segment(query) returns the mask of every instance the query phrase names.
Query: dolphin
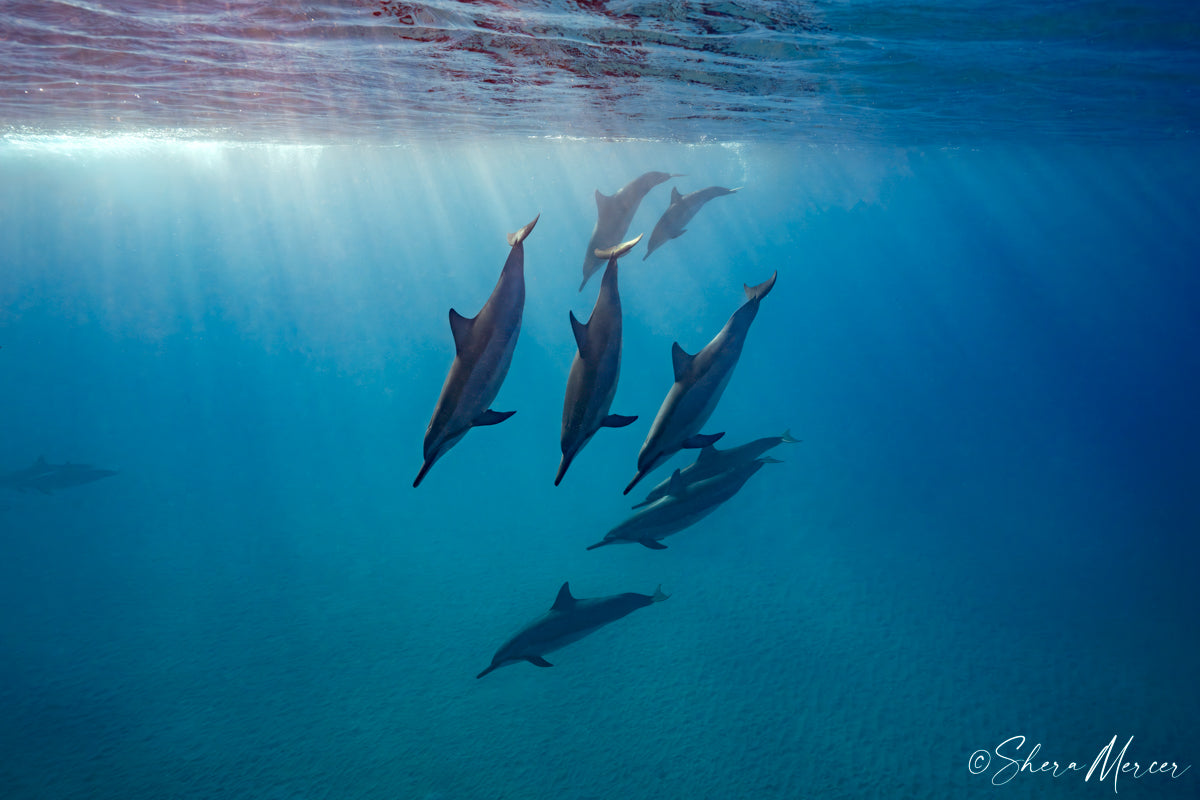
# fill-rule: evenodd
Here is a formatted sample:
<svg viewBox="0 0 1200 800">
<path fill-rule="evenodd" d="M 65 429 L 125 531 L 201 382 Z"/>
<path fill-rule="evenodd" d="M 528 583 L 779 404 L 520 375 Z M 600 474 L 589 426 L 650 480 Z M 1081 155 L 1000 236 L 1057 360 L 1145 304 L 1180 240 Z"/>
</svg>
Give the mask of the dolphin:
<svg viewBox="0 0 1200 800">
<path fill-rule="evenodd" d="M 523 242 L 540 219 L 540 213 L 534 220 L 507 237 L 511 249 L 494 290 L 476 317 L 467 319 L 451 308 L 449 317 L 456 353 L 425 434 L 423 450 L 424 462 L 413 483 L 414 488 L 418 486 L 435 462 L 473 427 L 498 424 L 516 412 L 498 412 L 489 408 L 499 391 L 509 369 L 520 330 L 525 296 Z"/>
<path fill-rule="evenodd" d="M 685 486 L 707 479 L 761 456 L 769 450 L 783 443 L 797 443 L 801 440 L 794 438 L 789 430 L 778 436 L 761 438 L 731 449 L 721 450 L 712 445 L 702 448 L 693 464 L 681 470 L 681 477 Z M 633 506 L 633 509 L 644 507 L 665 496 L 672 479 L 667 479 L 655 486 L 643 501 Z"/>
<path fill-rule="evenodd" d="M 772 463 L 775 459 L 754 459 L 714 476 L 689 485 L 683 480 L 680 469 L 676 469 L 669 482 L 667 493 L 660 499 L 642 509 L 608 532 L 602 541 L 587 547 L 589 551 L 609 544 L 628 543 L 639 543 L 651 549 L 666 549 L 660 540 L 694 525 L 736 494 L 765 463 Z"/>
<path fill-rule="evenodd" d="M 564 647 L 625 616 L 638 609 L 666 600 L 669 596 L 663 593 L 660 585 L 652 596 L 635 593 L 624 593 L 607 597 L 577 599 L 571 595 L 568 583 L 563 583 L 554 603 L 546 614 L 525 626 L 499 648 L 488 667 L 477 675 L 477 679 L 502 666 L 521 661 L 527 661 L 540 667 L 552 667 L 543 655 Z"/>
<path fill-rule="evenodd" d="M 602 280 L 601 288 L 588 323 L 580 323 L 571 311 L 570 319 L 578 349 L 570 370 L 564 401 L 561 432 L 562 457 L 554 483 L 559 485 L 573 459 L 601 427 L 624 427 L 635 421 L 638 417 L 610 414 L 609 410 L 617 388 L 622 350 L 622 319 L 618 285 L 618 259 L 629 251 L 641 240 L 640 236 L 611 249 L 596 251 L 597 255 L 608 258 L 608 264 Z"/>
<path fill-rule="evenodd" d="M 638 455 L 637 472 L 625 490 L 626 495 L 648 473 L 682 448 L 701 448 L 715 443 L 724 433 L 702 435 L 699 430 L 706 423 L 716 406 L 740 357 L 747 333 L 757 313 L 760 302 L 773 289 L 777 276 L 777 271 L 766 281 L 754 287 L 743 286 L 748 300 L 734 313 L 713 340 L 695 355 L 688 355 L 676 341 L 671 348 L 675 381 L 664 400 Z"/>
<path fill-rule="evenodd" d="M 59 489 L 69 488 L 93 482 L 119 474 L 115 471 L 100 469 L 88 464 L 52 464 L 45 461 L 44 457 L 40 457 L 29 467 L 0 477 L 0 485 L 20 491 L 37 491 L 48 495 Z"/>
<path fill-rule="evenodd" d="M 682 177 L 664 172 L 651 171 L 639 176 L 611 196 L 606 196 L 596 189 L 595 196 L 598 213 L 598 218 L 585 252 L 583 267 L 583 280 L 580 286 L 581 292 L 592 276 L 603 264 L 603 257 L 596 255 L 596 251 L 615 247 L 621 242 L 641 202 L 650 190 L 673 177 Z"/>
<path fill-rule="evenodd" d="M 643 260 L 668 241 L 678 237 L 686 232 L 685 226 L 704 205 L 714 198 L 734 193 L 742 187 L 731 189 L 714 186 L 684 195 L 680 194 L 676 188 L 672 187 L 672 191 L 670 205 L 660 218 L 652 231 L 647 250 Z"/>
</svg>

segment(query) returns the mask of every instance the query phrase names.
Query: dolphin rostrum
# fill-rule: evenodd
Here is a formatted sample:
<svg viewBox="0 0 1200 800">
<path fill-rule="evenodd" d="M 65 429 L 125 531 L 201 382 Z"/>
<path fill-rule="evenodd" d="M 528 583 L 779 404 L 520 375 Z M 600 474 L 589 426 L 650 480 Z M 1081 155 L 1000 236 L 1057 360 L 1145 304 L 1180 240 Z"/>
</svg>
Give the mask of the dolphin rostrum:
<svg viewBox="0 0 1200 800">
<path fill-rule="evenodd" d="M 639 236 L 614 248 L 596 251 L 597 255 L 608 258 L 608 265 L 603 277 L 600 291 L 588 322 L 580 323 L 571 311 L 570 320 L 578 348 L 569 373 L 562 415 L 561 442 L 562 457 L 555 482 L 558 486 L 573 459 L 601 427 L 624 427 L 635 421 L 638 417 L 610 414 L 609 410 L 617 388 L 622 352 L 622 317 L 618 286 L 618 260 L 641 240 Z"/>
<path fill-rule="evenodd" d="M 769 450 L 783 443 L 796 443 L 800 441 L 792 436 L 789 430 L 778 436 L 761 438 L 731 449 L 721 450 L 712 445 L 702 448 L 695 462 L 679 472 L 684 485 L 689 486 L 695 483 L 715 476 L 761 456 Z M 642 502 L 631 507 L 635 509 L 647 506 L 665 496 L 672 479 L 667 479 L 653 488 Z"/>
<path fill-rule="evenodd" d="M 478 674 L 477 679 L 502 666 L 525 660 L 540 667 L 552 667 L 543 656 L 578 640 L 640 608 L 668 599 L 668 595 L 663 593 L 660 585 L 652 596 L 635 593 L 627 593 L 597 598 L 576 598 L 571 595 L 568 583 L 563 583 L 554 603 L 546 614 L 525 626 L 499 648 L 488 667 Z"/>
<path fill-rule="evenodd" d="M 449 315 L 456 353 L 424 437 L 424 462 L 412 486 L 417 487 L 435 462 L 473 427 L 498 424 L 516 412 L 498 412 L 489 408 L 499 391 L 509 369 L 521 326 L 525 294 L 523 242 L 537 223 L 539 216 L 507 238 L 511 249 L 494 290 L 476 317 L 467 319 L 452 308 Z"/>
<path fill-rule="evenodd" d="M 581 292 L 592 276 L 603 264 L 603 257 L 597 256 L 596 251 L 615 247 L 622 241 L 640 204 L 647 193 L 656 186 L 678 175 L 652 171 L 639 176 L 611 196 L 606 196 L 596 189 L 595 196 L 598 213 L 598 219 L 586 249 L 583 265 L 583 280 L 580 286 Z"/>
<path fill-rule="evenodd" d="M 703 435 L 699 432 L 714 410 L 740 357 L 747 333 L 758 311 L 760 301 L 773 289 L 777 276 L 777 271 L 766 281 L 754 287 L 743 287 L 748 299 L 730 318 L 713 340 L 694 356 L 686 353 L 677 342 L 673 344 L 672 355 L 675 381 L 662 404 L 638 455 L 637 473 L 625 489 L 625 495 L 648 473 L 682 448 L 701 448 L 715 443 L 724 433 Z"/>
<path fill-rule="evenodd" d="M 714 186 L 681 196 L 677 189 L 672 186 L 671 203 L 655 226 L 651 234 L 644 260 L 658 248 L 670 240 L 678 237 L 687 231 L 685 226 L 706 203 L 717 197 L 734 193 L 741 187 L 730 189 Z"/>
<path fill-rule="evenodd" d="M 590 550 L 611 544 L 624 543 L 639 543 L 651 549 L 666 549 L 660 539 L 685 529 L 698 522 L 736 494 L 765 463 L 773 463 L 775 459 L 753 459 L 717 475 L 688 485 L 682 479 L 680 470 L 676 469 L 669 482 L 667 491 L 663 497 L 637 512 L 607 533 L 603 540 L 586 548 Z"/>
</svg>

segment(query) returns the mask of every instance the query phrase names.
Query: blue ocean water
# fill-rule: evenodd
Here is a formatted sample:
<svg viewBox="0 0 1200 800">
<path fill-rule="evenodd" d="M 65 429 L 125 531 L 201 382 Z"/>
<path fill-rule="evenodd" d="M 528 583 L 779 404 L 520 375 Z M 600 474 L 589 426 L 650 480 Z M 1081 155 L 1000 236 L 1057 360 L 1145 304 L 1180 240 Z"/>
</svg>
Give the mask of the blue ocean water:
<svg viewBox="0 0 1200 800">
<path fill-rule="evenodd" d="M 1196 797 L 1200 772 L 1196 563 L 1200 525 L 1200 253 L 1196 11 L 1186 4 L 547 3 L 234 4 L 211 15 L 166 3 L 49 3 L 0 10 L 0 431 L 0 476 L 45 460 L 94 464 L 119 474 L 52 492 L 0 490 L 0 796 L 16 798 L 521 798 Z M 641 496 L 620 494 L 671 379 L 671 343 L 699 351 L 757 284 L 779 272 L 710 424 L 730 445 L 790 430 L 796 437 L 727 504 L 656 551 L 631 545 L 587 551 Z M 650 169 L 682 175 L 648 193 L 629 230 L 649 233 L 676 188 L 743 187 L 703 208 L 682 235 L 643 261 L 644 244 L 621 263 L 625 355 L 613 412 L 640 416 L 631 427 L 598 432 L 556 489 L 563 390 L 575 348 L 567 313 L 590 314 L 599 278 L 577 292 L 595 200 Z M 509 249 L 503 237 L 541 213 L 525 245 L 528 300 L 512 368 L 494 406 L 515 417 L 468 433 L 413 490 L 424 432 L 454 352 L 446 311 L 473 315 L 489 296 Z M 517 663 L 475 680 L 507 636 L 548 609 L 564 580 L 580 598 L 663 588 L 671 596 L 551 655 L 552 670 Z M 1083 774 L 1112 740 L 1139 772 Z M 681 453 L 642 484 L 647 489 L 690 458 Z M 1151 761 L 1175 763 L 1177 776 L 1144 773 Z"/>
</svg>

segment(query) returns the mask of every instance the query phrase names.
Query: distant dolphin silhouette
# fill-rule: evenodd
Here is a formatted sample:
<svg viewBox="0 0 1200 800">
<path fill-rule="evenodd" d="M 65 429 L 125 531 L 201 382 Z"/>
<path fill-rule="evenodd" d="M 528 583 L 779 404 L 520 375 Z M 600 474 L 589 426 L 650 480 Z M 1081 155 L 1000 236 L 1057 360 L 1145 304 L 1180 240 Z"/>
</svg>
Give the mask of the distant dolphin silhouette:
<svg viewBox="0 0 1200 800">
<path fill-rule="evenodd" d="M 629 251 L 641 240 L 640 236 L 611 249 L 596 251 L 597 255 L 609 258 L 597 299 L 587 324 L 580 323 L 571 311 L 570 319 L 578 349 L 569 373 L 564 401 L 560 439 L 562 456 L 554 484 L 559 485 L 573 459 L 601 427 L 624 427 L 635 421 L 638 417 L 610 414 L 609 410 L 617 388 L 622 352 L 622 317 L 618 286 L 618 259 Z"/>
<path fill-rule="evenodd" d="M 739 360 L 748 330 L 756 316 L 760 302 L 773 289 L 777 276 L 777 271 L 766 281 L 754 287 L 744 286 L 748 300 L 734 313 L 714 339 L 694 356 L 687 354 L 677 342 L 673 344 L 672 355 L 675 381 L 663 402 L 639 453 L 637 473 L 625 489 L 625 495 L 648 473 L 682 448 L 701 448 L 715 443 L 724 433 L 701 435 L 700 430 L 714 410 Z"/>
<path fill-rule="evenodd" d="M 652 171 L 639 176 L 611 196 L 606 196 L 596 189 L 595 196 L 598 218 L 585 252 L 583 267 L 583 280 L 580 286 L 581 292 L 592 276 L 604 263 L 603 259 L 595 254 L 597 250 L 604 250 L 617 246 L 623 239 L 642 200 L 651 189 L 677 175 Z"/>
<path fill-rule="evenodd" d="M 753 459 L 729 470 L 689 485 L 685 484 L 677 468 L 673 474 L 663 497 L 639 511 L 608 532 L 603 540 L 586 548 L 591 550 L 607 545 L 619 543 L 639 543 L 651 549 L 666 549 L 660 540 L 694 525 L 736 494 L 765 463 L 775 463 L 775 459 Z"/>
<path fill-rule="evenodd" d="M 767 451 L 783 443 L 796 443 L 800 441 L 792 436 L 790 431 L 785 431 L 782 435 L 757 439 L 743 445 L 725 450 L 720 450 L 711 444 L 701 449 L 695 462 L 679 472 L 684 486 L 689 486 L 698 482 L 715 476 L 762 456 Z M 652 488 L 646 498 L 631 508 L 637 509 L 644 507 L 665 496 L 674 476 Z"/>
<path fill-rule="evenodd" d="M 577 599 L 571 595 L 568 583 L 563 583 L 554 603 L 546 614 L 525 626 L 499 648 L 488 667 L 478 674 L 478 679 L 502 666 L 524 660 L 541 667 L 552 667 L 543 656 L 582 638 L 638 609 L 668 599 L 659 586 L 653 596 L 634 593 L 625 593 L 606 597 Z"/>
<path fill-rule="evenodd" d="M 45 461 L 44 457 L 40 456 L 30 467 L 0 476 L 0 485 L 20 491 L 37 491 L 48 495 L 59 489 L 69 488 L 93 482 L 119 474 L 115 471 L 97 468 L 88 464 L 74 464 L 69 462 L 62 464 L 52 464 Z"/>
<path fill-rule="evenodd" d="M 678 237 L 686 232 L 685 226 L 706 203 L 717 197 L 734 193 L 741 187 L 730 189 L 714 186 L 682 196 L 677 189 L 672 186 L 671 203 L 658 221 L 653 230 L 643 260 L 668 241 Z"/>
<path fill-rule="evenodd" d="M 434 463 L 473 427 L 498 424 L 516 412 L 498 412 L 489 408 L 499 391 L 509 369 L 521 326 L 525 295 L 523 242 L 537 223 L 540 215 L 507 238 L 511 249 L 494 290 L 476 317 L 468 320 L 452 308 L 449 315 L 456 353 L 425 434 L 423 452 L 425 461 L 413 483 L 414 488 L 418 486 Z"/>
</svg>

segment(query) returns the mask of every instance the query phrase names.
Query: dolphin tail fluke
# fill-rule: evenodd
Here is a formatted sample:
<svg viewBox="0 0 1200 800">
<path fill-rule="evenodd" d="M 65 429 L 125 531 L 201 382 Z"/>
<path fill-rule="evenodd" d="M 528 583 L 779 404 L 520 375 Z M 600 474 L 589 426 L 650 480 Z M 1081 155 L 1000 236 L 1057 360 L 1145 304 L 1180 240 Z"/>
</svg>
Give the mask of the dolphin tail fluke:
<svg viewBox="0 0 1200 800">
<path fill-rule="evenodd" d="M 603 259 L 614 259 L 622 257 L 641 241 L 645 234 L 640 234 L 635 238 L 613 247 L 602 250 L 598 249 L 594 251 L 595 257 Z"/>
<path fill-rule="evenodd" d="M 529 234 L 534 228 L 540 217 L 539 213 L 531 222 L 524 226 L 514 233 L 508 234 L 507 239 L 509 246 L 514 247 L 522 243 Z"/>
<path fill-rule="evenodd" d="M 782 434 L 780 438 L 782 443 L 798 443 L 802 441 L 796 438 L 791 434 L 790 429 L 788 429 Z"/>
<path fill-rule="evenodd" d="M 661 584 L 659 584 L 654 593 L 652 597 L 652 602 L 661 602 L 669 599 L 670 595 L 665 594 L 662 590 Z"/>
<path fill-rule="evenodd" d="M 476 677 L 477 679 L 481 678 L 486 675 L 495 670 L 500 665 L 494 664 L 489 666 L 484 670 L 479 673 Z"/>
<path fill-rule="evenodd" d="M 744 285 L 744 290 L 749 301 L 761 300 L 772 290 L 777 278 L 777 270 L 768 280 L 756 286 L 752 287 L 748 285 Z"/>
</svg>

